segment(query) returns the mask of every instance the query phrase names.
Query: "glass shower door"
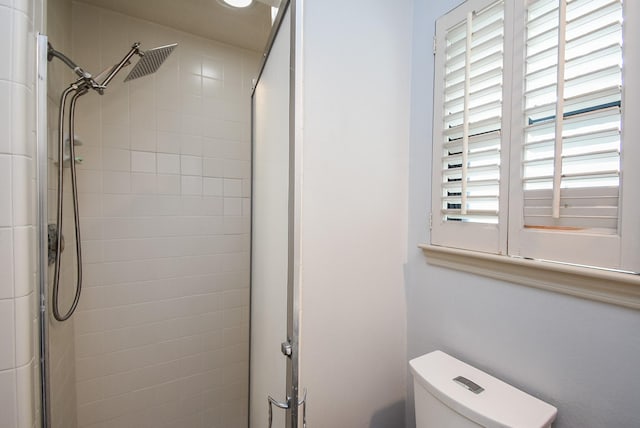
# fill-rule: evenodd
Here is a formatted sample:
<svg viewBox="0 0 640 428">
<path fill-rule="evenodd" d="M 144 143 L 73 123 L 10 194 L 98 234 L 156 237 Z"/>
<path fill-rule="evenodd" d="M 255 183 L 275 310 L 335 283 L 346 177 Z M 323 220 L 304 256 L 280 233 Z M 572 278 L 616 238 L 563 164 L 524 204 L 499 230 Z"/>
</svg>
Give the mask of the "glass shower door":
<svg viewBox="0 0 640 428">
<path fill-rule="evenodd" d="M 253 165 L 251 327 L 250 396 L 250 428 L 264 428 L 269 426 L 269 396 L 273 397 L 271 427 L 291 427 L 290 411 L 277 407 L 288 405 L 287 400 L 291 396 L 292 374 L 292 362 L 290 356 L 284 355 L 294 350 L 288 347 L 291 335 L 288 331 L 292 313 L 290 287 L 292 279 L 291 262 L 293 239 L 290 225 L 292 197 L 290 189 L 290 81 L 290 34 L 291 24 L 290 13 L 286 12 L 256 87 L 253 98 Z"/>
</svg>

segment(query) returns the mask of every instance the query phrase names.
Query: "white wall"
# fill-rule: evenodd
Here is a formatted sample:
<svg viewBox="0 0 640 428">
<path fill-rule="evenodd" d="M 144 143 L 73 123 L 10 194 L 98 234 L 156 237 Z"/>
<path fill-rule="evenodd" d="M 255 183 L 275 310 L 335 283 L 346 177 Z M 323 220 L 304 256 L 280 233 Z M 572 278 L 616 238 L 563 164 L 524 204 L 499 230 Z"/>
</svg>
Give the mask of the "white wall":
<svg viewBox="0 0 640 428">
<path fill-rule="evenodd" d="M 302 152 L 301 226 L 301 389 L 307 388 L 309 404 L 307 417 L 309 426 L 326 427 L 403 427 L 406 370 L 405 313 L 403 266 L 406 257 L 407 191 L 411 30 L 411 1 L 396 2 L 359 0 L 347 2 L 332 0 L 301 2 L 302 36 L 297 89 L 301 101 L 296 111 L 302 115 L 296 143 Z"/>
<path fill-rule="evenodd" d="M 37 304 L 35 250 L 35 118 L 34 90 L 35 76 L 35 41 L 34 32 L 42 23 L 41 10 L 29 1 L 17 1 L 2 0 L 0 6 L 0 101 L 0 426 L 8 428 L 29 428 L 37 426 L 37 373 L 38 368 L 37 351 Z"/>
<path fill-rule="evenodd" d="M 640 312 L 493 280 L 428 265 L 417 243 L 428 242 L 427 229 L 430 195 L 430 187 L 433 57 L 431 53 L 435 19 L 460 2 L 451 0 L 440 2 L 416 0 L 414 13 L 412 99 L 411 106 L 410 199 L 407 284 L 408 359 L 438 349 L 452 354 L 558 407 L 559 413 L 556 426 L 560 428 L 640 427 L 640 415 L 638 411 L 640 374 L 638 363 L 640 359 Z M 413 406 L 409 400 L 407 426 L 414 427 Z M 409 381 L 408 385 L 410 398 L 412 385 Z"/>
</svg>

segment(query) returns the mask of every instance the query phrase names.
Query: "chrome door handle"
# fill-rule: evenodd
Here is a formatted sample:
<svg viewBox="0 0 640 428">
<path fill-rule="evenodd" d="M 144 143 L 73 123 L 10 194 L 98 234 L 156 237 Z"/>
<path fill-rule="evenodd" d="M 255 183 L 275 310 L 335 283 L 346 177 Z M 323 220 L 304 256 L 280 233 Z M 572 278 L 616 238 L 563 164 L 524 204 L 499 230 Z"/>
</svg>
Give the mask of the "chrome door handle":
<svg viewBox="0 0 640 428">
<path fill-rule="evenodd" d="M 274 399 L 270 396 L 268 396 L 268 405 L 269 409 L 268 416 L 268 428 L 272 428 L 273 410 L 273 405 L 281 409 L 285 409 L 286 410 L 290 408 L 289 401 L 285 402 L 280 402 Z"/>
<path fill-rule="evenodd" d="M 291 400 L 289 397 L 286 402 L 282 402 L 278 401 L 270 396 L 268 396 L 269 415 L 268 416 L 268 427 L 272 428 L 273 406 L 282 409 L 287 410 L 291 408 Z M 303 406 L 303 427 L 301 428 L 306 428 L 306 408 L 307 392 L 305 388 L 302 399 L 299 400 L 297 404 L 298 407 Z"/>
</svg>

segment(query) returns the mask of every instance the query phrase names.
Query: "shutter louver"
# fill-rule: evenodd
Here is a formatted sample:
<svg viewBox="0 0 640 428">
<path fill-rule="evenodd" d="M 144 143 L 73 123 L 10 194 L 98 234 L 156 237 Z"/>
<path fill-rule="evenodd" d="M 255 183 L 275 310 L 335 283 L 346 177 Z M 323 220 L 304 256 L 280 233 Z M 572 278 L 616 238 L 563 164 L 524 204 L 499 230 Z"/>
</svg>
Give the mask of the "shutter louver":
<svg viewBox="0 0 640 428">
<path fill-rule="evenodd" d="M 622 76 L 622 2 L 618 0 L 541 0 L 532 2 L 527 9 L 525 85 L 525 124 L 522 160 L 524 227 L 532 229 L 585 230 L 595 233 L 613 234 L 618 233 L 620 172 Z"/>
<path fill-rule="evenodd" d="M 445 57 L 443 131 L 441 136 L 442 154 L 441 212 L 443 221 L 450 221 L 497 224 L 498 218 L 500 175 L 500 155 L 503 99 L 504 27 L 504 1 L 498 1 L 479 11 L 468 13 L 465 20 L 447 30 L 445 36 L 446 50 Z"/>
</svg>

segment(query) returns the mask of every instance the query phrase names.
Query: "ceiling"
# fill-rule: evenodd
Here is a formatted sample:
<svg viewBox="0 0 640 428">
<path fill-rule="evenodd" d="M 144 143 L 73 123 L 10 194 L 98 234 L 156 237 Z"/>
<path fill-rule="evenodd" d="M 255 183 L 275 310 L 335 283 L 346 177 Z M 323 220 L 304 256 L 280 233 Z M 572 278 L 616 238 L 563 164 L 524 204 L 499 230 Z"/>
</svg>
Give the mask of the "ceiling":
<svg viewBox="0 0 640 428">
<path fill-rule="evenodd" d="M 170 27 L 206 38 L 261 52 L 264 50 L 271 28 L 271 7 L 267 3 L 274 3 L 274 0 L 263 0 L 255 1 L 251 6 L 240 9 L 223 5 L 220 0 L 80 0 L 86 3 Z"/>
</svg>

